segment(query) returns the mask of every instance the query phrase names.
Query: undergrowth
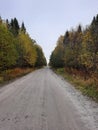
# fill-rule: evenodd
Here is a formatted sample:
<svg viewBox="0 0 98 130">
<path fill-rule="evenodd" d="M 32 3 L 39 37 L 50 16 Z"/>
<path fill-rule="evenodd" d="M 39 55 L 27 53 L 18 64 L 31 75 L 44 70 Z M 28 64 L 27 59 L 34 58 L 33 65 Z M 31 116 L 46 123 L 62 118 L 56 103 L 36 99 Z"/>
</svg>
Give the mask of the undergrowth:
<svg viewBox="0 0 98 130">
<path fill-rule="evenodd" d="M 91 77 L 85 80 L 82 76 L 71 74 L 70 74 L 67 72 L 66 72 L 64 68 L 60 68 L 55 70 L 56 73 L 61 75 L 62 76 L 68 81 L 72 84 L 83 93 L 83 94 L 88 96 L 94 100 L 98 102 L 98 80 L 95 81 L 93 77 L 92 79 Z"/>
<path fill-rule="evenodd" d="M 18 77 L 20 77 L 29 73 L 35 69 L 29 68 L 16 68 L 14 69 L 10 69 L 0 72 L 0 84 L 5 83 L 3 82 L 9 81 Z"/>
</svg>

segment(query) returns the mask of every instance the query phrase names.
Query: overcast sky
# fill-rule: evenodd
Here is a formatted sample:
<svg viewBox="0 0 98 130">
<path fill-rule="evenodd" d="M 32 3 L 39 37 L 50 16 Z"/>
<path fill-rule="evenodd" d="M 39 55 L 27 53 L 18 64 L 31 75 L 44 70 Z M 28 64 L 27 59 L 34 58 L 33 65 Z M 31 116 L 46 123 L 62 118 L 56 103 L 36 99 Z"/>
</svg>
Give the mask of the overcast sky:
<svg viewBox="0 0 98 130">
<path fill-rule="evenodd" d="M 47 59 L 48 60 L 50 55 L 56 44 L 56 42 L 59 36 L 64 34 L 66 30 L 70 30 L 73 26 L 74 29 L 78 24 L 82 24 L 84 26 L 90 24 L 93 18 L 98 12 L 98 0 L 0 0 L 0 14 L 3 19 L 10 19 L 16 17 L 20 24 L 23 20 L 24 21 L 27 31 L 30 34 L 31 38 L 35 39 L 40 46 L 42 47 L 44 52 Z"/>
</svg>

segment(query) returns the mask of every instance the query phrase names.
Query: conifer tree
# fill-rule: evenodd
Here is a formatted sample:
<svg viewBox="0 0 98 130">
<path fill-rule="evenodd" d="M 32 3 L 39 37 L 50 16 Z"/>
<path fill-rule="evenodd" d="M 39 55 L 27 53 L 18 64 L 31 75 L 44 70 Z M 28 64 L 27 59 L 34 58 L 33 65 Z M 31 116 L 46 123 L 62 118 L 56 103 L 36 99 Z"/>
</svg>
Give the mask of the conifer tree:
<svg viewBox="0 0 98 130">
<path fill-rule="evenodd" d="M 25 33 L 26 33 L 26 29 L 24 23 L 25 22 L 22 22 L 21 29 L 22 32 Z"/>
<path fill-rule="evenodd" d="M 10 28 L 11 33 L 12 32 L 14 36 L 17 36 L 19 32 L 20 27 L 19 26 L 18 20 L 15 18 L 13 19 L 11 19 Z"/>
</svg>

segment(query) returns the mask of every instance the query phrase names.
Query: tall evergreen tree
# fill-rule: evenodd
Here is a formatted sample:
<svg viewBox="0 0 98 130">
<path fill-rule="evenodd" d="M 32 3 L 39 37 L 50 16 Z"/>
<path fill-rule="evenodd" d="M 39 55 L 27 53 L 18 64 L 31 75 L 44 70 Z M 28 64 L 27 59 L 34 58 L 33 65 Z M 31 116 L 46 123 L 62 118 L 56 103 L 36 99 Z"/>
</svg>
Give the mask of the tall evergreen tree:
<svg viewBox="0 0 98 130">
<path fill-rule="evenodd" d="M 26 33 L 26 28 L 24 24 L 24 22 L 22 22 L 21 29 L 22 32 L 25 33 Z"/>
<path fill-rule="evenodd" d="M 12 32 L 14 36 L 17 36 L 19 32 L 20 27 L 19 26 L 18 20 L 15 18 L 13 19 L 11 19 L 10 28 L 11 33 Z"/>
<path fill-rule="evenodd" d="M 91 23 L 92 26 L 95 25 L 96 19 L 94 15 L 92 22 Z"/>
<path fill-rule="evenodd" d="M 0 23 L 2 23 L 2 19 L 0 15 Z"/>
<path fill-rule="evenodd" d="M 69 32 L 67 30 L 64 36 L 64 40 L 63 41 L 64 45 L 67 45 L 69 42 Z"/>
<path fill-rule="evenodd" d="M 77 29 L 77 32 L 80 33 L 82 32 L 82 28 L 80 24 Z"/>
</svg>

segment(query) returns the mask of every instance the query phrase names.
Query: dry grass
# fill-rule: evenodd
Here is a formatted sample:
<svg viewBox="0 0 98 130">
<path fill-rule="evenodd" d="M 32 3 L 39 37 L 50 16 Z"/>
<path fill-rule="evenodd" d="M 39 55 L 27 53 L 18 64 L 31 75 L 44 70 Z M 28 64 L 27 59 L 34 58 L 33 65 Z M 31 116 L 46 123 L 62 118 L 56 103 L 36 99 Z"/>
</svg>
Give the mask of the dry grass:
<svg viewBox="0 0 98 130">
<path fill-rule="evenodd" d="M 57 69 L 56 72 L 57 73 L 61 75 L 66 79 L 78 89 L 85 95 L 86 95 L 95 100 L 98 101 L 98 80 L 97 76 L 93 75 L 89 77 L 85 80 L 84 76 L 83 78 L 83 72 L 82 74 L 82 75 L 81 75 L 77 73 L 71 73 L 73 72 L 69 73 L 68 74 L 68 70 L 67 73 L 64 68 L 60 68 L 62 69 Z"/>
<path fill-rule="evenodd" d="M 14 68 L 16 69 L 11 69 L 3 71 L 0 73 L 0 83 L 2 83 L 9 80 L 14 79 L 21 76 L 25 75 L 34 70 L 30 68 Z"/>
</svg>

